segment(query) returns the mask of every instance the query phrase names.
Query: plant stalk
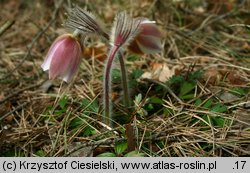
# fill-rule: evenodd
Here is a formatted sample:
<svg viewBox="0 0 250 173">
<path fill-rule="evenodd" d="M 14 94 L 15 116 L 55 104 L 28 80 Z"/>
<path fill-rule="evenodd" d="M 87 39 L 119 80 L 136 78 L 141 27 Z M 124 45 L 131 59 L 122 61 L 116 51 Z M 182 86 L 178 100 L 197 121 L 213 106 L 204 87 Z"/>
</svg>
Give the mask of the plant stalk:
<svg viewBox="0 0 250 173">
<path fill-rule="evenodd" d="M 119 59 L 121 70 L 122 83 L 124 94 L 124 105 L 127 111 L 128 112 L 130 105 L 129 94 L 129 90 L 127 76 L 126 67 L 124 61 L 124 57 L 123 53 L 119 51 Z"/>
<path fill-rule="evenodd" d="M 111 88 L 111 74 L 112 64 L 115 56 L 119 48 L 118 46 L 112 46 L 110 50 L 108 56 L 108 58 L 106 64 L 104 79 L 104 123 L 110 126 L 112 126 L 111 108 L 110 96 Z"/>
</svg>

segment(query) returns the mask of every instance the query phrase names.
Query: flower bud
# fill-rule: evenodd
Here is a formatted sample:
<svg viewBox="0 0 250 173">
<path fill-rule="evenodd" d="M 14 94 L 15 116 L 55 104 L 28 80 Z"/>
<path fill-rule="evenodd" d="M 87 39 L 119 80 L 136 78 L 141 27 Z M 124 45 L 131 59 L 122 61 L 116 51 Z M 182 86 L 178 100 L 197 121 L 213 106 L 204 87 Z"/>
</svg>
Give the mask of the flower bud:
<svg viewBox="0 0 250 173">
<path fill-rule="evenodd" d="M 161 43 L 161 37 L 162 37 L 160 32 L 156 25 L 155 25 L 153 21 L 149 21 L 148 19 L 139 19 L 137 20 L 142 20 L 140 24 L 140 31 L 139 33 L 130 44 L 129 43 L 128 49 L 134 53 L 141 54 L 145 53 L 146 54 L 151 54 L 160 52 L 162 48 Z"/>
<path fill-rule="evenodd" d="M 124 12 L 119 13 L 116 15 L 112 29 L 110 40 L 110 44 L 115 46 L 120 47 L 131 42 L 138 33 L 140 30 L 139 26 L 141 21 L 140 20 L 136 20 L 131 18 L 127 15 L 126 11 L 122 11 Z"/>
<path fill-rule="evenodd" d="M 80 44 L 77 39 L 77 38 L 70 34 L 64 34 L 56 39 L 51 46 L 46 57 L 44 62 L 41 66 L 44 71 L 48 71 L 49 73 L 49 77 L 50 79 L 54 79 L 59 76 L 60 77 L 62 77 L 64 81 L 68 82 L 72 79 L 78 68 L 80 64 L 80 59 L 82 51 L 81 48 Z"/>
</svg>

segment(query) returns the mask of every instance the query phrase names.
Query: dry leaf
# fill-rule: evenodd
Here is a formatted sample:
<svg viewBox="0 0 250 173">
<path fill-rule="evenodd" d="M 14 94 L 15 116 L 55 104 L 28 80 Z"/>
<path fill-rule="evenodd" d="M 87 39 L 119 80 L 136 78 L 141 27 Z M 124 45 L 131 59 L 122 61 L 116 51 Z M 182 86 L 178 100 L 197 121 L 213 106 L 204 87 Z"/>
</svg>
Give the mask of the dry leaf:
<svg viewBox="0 0 250 173">
<path fill-rule="evenodd" d="M 0 117 L 2 114 L 2 116 L 6 114 L 12 110 L 11 108 L 12 106 L 11 102 L 7 101 L 6 102 L 0 105 Z M 8 117 L 10 117 L 9 115 Z"/>
<path fill-rule="evenodd" d="M 132 125 L 130 124 L 132 123 L 129 123 L 125 125 L 126 131 L 125 133 L 126 135 L 128 146 L 128 152 L 133 151 L 136 149 L 135 138 L 134 129 Z"/>
<path fill-rule="evenodd" d="M 78 150 L 70 154 L 69 157 L 92 157 L 93 155 L 93 147 L 86 146 L 86 147 L 78 149 Z M 76 148 L 83 143 L 79 142 L 75 142 L 68 146 L 68 150 L 70 151 L 75 149 Z"/>
<path fill-rule="evenodd" d="M 214 84 L 218 82 L 222 79 L 223 76 L 222 75 L 218 70 L 217 68 L 210 68 L 206 70 L 204 74 L 206 79 L 210 80 L 208 81 L 210 84 Z"/>
<path fill-rule="evenodd" d="M 208 1 L 208 7 L 207 5 L 208 10 L 213 12 L 214 13 L 218 14 L 222 14 L 226 13 L 230 11 L 234 8 L 234 5 L 236 5 L 236 1 L 234 0 L 212 0 Z"/>
<path fill-rule="evenodd" d="M 96 147 L 93 151 L 93 156 L 96 157 L 98 155 L 103 153 L 112 151 L 112 147 L 105 145 L 100 146 Z"/>
<path fill-rule="evenodd" d="M 7 116 L 4 120 L 5 124 L 9 124 L 13 121 L 14 117 L 12 113 L 11 115 Z"/>
<path fill-rule="evenodd" d="M 162 63 L 152 63 L 151 66 L 151 70 L 146 72 L 142 74 L 141 78 L 144 78 L 157 80 L 162 82 L 166 82 L 169 78 L 173 76 L 175 73 L 176 68 L 174 68 L 170 69 L 167 65 L 166 63 L 160 64 Z"/>
<path fill-rule="evenodd" d="M 224 92 L 218 95 L 218 96 L 223 102 L 227 102 L 228 103 L 233 102 L 239 99 L 239 97 L 229 92 Z"/>
<path fill-rule="evenodd" d="M 250 51 L 250 45 L 246 42 L 245 42 L 242 47 L 244 49 L 242 50 L 249 51 Z"/>
<path fill-rule="evenodd" d="M 243 74 L 239 74 L 239 71 L 232 70 L 234 71 L 230 71 L 228 74 L 227 78 L 230 83 L 234 85 L 245 85 L 248 83 L 240 76 Z"/>
<path fill-rule="evenodd" d="M 86 47 L 84 48 L 83 57 L 88 59 L 89 58 L 94 57 L 96 59 L 100 61 L 104 61 L 107 57 L 106 53 L 107 49 L 106 45 L 102 44 L 98 44 L 98 45 L 91 47 Z"/>
</svg>

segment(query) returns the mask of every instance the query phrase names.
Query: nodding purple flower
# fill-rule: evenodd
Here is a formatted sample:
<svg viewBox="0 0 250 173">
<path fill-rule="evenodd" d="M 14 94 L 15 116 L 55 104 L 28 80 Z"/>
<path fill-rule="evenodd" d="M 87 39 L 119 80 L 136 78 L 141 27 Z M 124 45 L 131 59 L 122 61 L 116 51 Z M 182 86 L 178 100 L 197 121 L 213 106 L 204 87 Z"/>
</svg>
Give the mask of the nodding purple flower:
<svg viewBox="0 0 250 173">
<path fill-rule="evenodd" d="M 129 17 L 126 12 L 122 12 L 116 15 L 113 25 L 111 35 L 108 35 L 101 22 L 91 13 L 76 6 L 71 12 L 64 26 L 75 32 L 72 35 L 68 34 L 63 35 L 56 39 L 50 48 L 42 67 L 44 71 L 49 71 L 49 78 L 54 79 L 59 76 L 63 78 L 64 81 L 68 82 L 72 79 L 78 68 L 80 63 L 80 59 L 82 51 L 81 46 L 84 42 L 85 38 L 92 35 L 98 35 L 105 39 L 105 41 L 110 41 L 110 47 L 106 63 L 104 78 L 104 120 L 106 124 L 112 125 L 112 116 L 110 95 L 111 91 L 111 74 L 112 64 L 117 54 L 121 65 L 121 69 L 124 92 L 124 103 L 125 107 L 129 108 L 130 104 L 127 79 L 126 74 L 126 68 L 124 62 L 124 55 L 121 49 L 126 45 L 132 52 L 141 54 L 144 53 L 149 54 L 161 51 L 161 33 L 153 22 L 143 18 L 136 18 L 134 19 Z"/>
<path fill-rule="evenodd" d="M 82 51 L 81 46 L 79 42 L 77 37 L 71 34 L 64 34 L 56 39 L 51 46 L 48 52 L 44 62 L 41 66 L 44 71 L 48 71 L 49 73 L 49 79 L 54 79 L 57 77 L 62 77 L 64 81 L 69 82 L 70 82 L 77 70 L 80 64 L 80 60 Z"/>
<path fill-rule="evenodd" d="M 147 19 L 138 18 L 135 20 L 140 20 L 141 22 L 139 28 L 140 26 L 140 31 L 131 43 L 129 44 L 128 49 L 134 53 L 141 54 L 151 54 L 160 52 L 162 48 L 161 44 L 161 40 L 162 36 L 160 31 L 154 23 L 155 23 L 154 21 L 150 21 Z"/>
</svg>

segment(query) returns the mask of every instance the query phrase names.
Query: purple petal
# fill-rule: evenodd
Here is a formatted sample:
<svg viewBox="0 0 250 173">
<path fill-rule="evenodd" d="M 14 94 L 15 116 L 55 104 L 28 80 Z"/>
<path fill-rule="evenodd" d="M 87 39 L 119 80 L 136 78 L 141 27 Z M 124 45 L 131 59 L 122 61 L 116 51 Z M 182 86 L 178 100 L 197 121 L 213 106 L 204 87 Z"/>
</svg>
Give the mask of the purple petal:
<svg viewBox="0 0 250 173">
<path fill-rule="evenodd" d="M 72 52 L 76 52 L 75 56 L 74 61 L 72 61 L 67 70 L 63 75 L 60 76 L 62 76 L 64 81 L 66 82 L 70 82 L 77 71 L 80 64 L 81 50 L 79 46 L 79 48 L 77 47 L 74 48 L 77 49 Z"/>
<path fill-rule="evenodd" d="M 55 53 L 62 44 L 66 35 L 64 35 L 59 37 L 52 43 L 52 44 L 49 50 L 45 59 L 45 60 L 41 66 L 44 71 L 46 71 L 50 69 L 51 62 L 55 54 Z"/>
<path fill-rule="evenodd" d="M 151 23 L 142 23 L 141 26 L 142 30 L 140 34 L 143 35 L 149 35 L 161 38 L 161 36 L 162 38 L 161 33 L 155 24 Z"/>
<path fill-rule="evenodd" d="M 81 49 L 80 45 L 77 40 L 69 35 L 65 35 L 62 39 L 55 41 L 55 44 L 53 44 L 48 54 L 48 57 L 44 64 L 44 69 L 48 68 L 48 64 L 49 66 L 49 77 L 50 79 L 54 79 L 59 76 L 63 77 L 68 83 L 73 76 L 79 64 L 80 60 L 81 53 Z"/>
<path fill-rule="evenodd" d="M 140 26 L 140 30 L 139 34 L 135 37 L 134 41 L 129 45 L 129 49 L 135 53 L 142 53 L 151 54 L 160 52 L 162 48 L 161 43 L 161 33 L 160 31 L 154 23 L 156 22 L 152 21 L 147 20 L 149 19 L 143 18 L 137 18 L 134 20 L 141 20 Z"/>
<path fill-rule="evenodd" d="M 161 43 L 161 39 L 158 37 L 156 37 L 148 35 L 149 36 L 143 35 L 143 36 L 141 35 L 136 38 L 136 43 L 137 41 L 139 48 L 140 46 L 141 51 L 148 54 L 160 52 L 162 48 Z"/>
</svg>

